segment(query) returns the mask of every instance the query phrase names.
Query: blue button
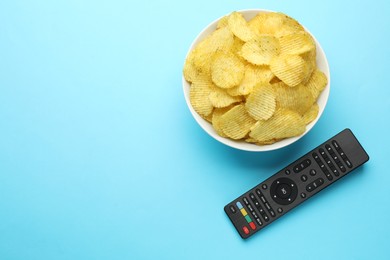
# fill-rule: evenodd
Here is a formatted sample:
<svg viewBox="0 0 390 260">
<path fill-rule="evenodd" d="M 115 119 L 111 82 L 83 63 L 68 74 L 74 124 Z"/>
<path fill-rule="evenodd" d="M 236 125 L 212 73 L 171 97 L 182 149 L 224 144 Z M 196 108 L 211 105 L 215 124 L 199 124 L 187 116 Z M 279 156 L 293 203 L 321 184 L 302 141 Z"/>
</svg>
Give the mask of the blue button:
<svg viewBox="0 0 390 260">
<path fill-rule="evenodd" d="M 241 203 L 239 202 L 236 203 L 236 204 L 239 209 L 242 209 L 243 207 Z"/>
</svg>

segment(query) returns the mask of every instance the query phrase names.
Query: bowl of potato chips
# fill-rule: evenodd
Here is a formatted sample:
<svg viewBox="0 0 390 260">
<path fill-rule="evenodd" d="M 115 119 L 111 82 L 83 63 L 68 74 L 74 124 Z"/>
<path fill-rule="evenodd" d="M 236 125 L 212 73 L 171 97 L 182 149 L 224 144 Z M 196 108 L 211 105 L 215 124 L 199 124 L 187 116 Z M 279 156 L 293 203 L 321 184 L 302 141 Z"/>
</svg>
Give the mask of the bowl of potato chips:
<svg viewBox="0 0 390 260">
<path fill-rule="evenodd" d="M 211 136 L 222 143 L 235 148 L 248 151 L 269 151 L 284 147 L 295 142 L 305 135 L 317 122 L 326 106 L 330 89 L 330 74 L 327 59 L 319 43 L 311 33 L 296 20 L 282 13 L 257 9 L 233 12 L 216 20 L 210 24 L 196 37 L 187 54 L 183 70 L 183 89 L 186 101 L 193 116 L 200 126 Z"/>
</svg>

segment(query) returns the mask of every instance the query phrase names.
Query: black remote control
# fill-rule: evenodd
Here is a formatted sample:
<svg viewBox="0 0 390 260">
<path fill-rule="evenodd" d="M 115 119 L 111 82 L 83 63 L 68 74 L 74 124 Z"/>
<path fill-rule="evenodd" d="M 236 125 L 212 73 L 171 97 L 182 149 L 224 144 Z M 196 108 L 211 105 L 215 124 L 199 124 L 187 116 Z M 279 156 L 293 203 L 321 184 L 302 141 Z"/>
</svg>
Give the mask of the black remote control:
<svg viewBox="0 0 390 260">
<path fill-rule="evenodd" d="M 369 157 L 350 129 L 346 129 L 341 132 L 275 174 L 224 207 L 226 213 L 243 239 L 247 238 L 282 216 L 323 189 L 349 173 L 369 160 Z"/>
</svg>

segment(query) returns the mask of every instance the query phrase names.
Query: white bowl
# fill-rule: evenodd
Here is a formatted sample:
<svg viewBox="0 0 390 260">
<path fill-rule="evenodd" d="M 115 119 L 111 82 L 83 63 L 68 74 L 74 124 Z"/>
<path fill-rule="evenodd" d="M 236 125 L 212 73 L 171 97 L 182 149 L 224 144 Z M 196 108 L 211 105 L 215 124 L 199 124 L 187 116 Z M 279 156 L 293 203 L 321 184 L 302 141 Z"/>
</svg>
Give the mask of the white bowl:
<svg viewBox="0 0 390 260">
<path fill-rule="evenodd" d="M 187 104 L 193 116 L 200 126 L 212 137 L 222 143 L 229 146 L 240 150 L 261 152 L 279 149 L 287 146 L 297 141 L 310 131 L 319 119 L 323 112 L 327 102 L 330 90 L 330 74 L 328 62 L 324 52 L 316 38 L 303 26 L 307 32 L 311 34 L 315 41 L 317 50 L 317 67 L 323 72 L 324 72 L 328 79 L 328 84 L 320 95 L 317 101 L 319 108 L 319 113 L 316 119 L 306 126 L 306 130 L 302 135 L 285 139 L 277 142 L 273 144 L 260 146 L 242 141 L 237 141 L 219 136 L 215 131 L 211 124 L 202 118 L 193 108 L 189 99 L 189 93 L 190 85 L 182 76 L 183 90 Z M 195 39 L 189 49 L 187 57 L 191 50 L 195 48 L 197 44 L 207 37 L 211 33 L 216 30 L 217 24 L 221 17 L 208 25 Z M 244 15 L 245 20 L 250 20 L 259 13 L 268 12 L 274 12 L 269 10 L 257 9 L 251 9 L 249 10 L 245 10 L 237 11 Z"/>
</svg>

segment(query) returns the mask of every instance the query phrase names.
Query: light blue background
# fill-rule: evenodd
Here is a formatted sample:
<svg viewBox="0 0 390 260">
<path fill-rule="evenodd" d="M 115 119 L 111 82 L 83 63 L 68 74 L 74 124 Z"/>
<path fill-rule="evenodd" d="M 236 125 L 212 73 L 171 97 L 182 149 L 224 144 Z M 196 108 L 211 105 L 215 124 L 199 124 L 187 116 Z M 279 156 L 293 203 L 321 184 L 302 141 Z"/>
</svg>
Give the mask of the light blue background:
<svg viewBox="0 0 390 260">
<path fill-rule="evenodd" d="M 389 41 L 390 9 L 386 1 L 176 1 L 80 1 L 30 1 L 2 0 L 0 4 L 0 259 L 390 259 L 390 246 L 389 151 L 390 87 L 389 83 L 390 53 Z M 207 135 L 197 124 L 187 108 L 182 91 L 181 72 L 187 50 L 197 34 L 211 21 L 233 10 L 260 8 L 281 11 L 296 18 L 314 34 L 327 54 L 332 76 L 331 92 L 326 110 L 313 130 L 298 142 L 285 149 L 264 153 L 243 152 L 224 146 Z M 223 206 L 308 151 L 346 127 L 353 130 L 371 157 L 370 161 L 363 167 L 246 241 L 241 239 L 223 211 Z"/>
</svg>

